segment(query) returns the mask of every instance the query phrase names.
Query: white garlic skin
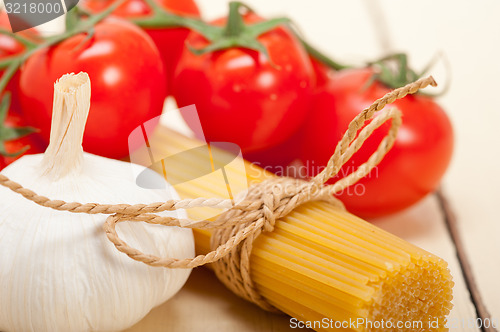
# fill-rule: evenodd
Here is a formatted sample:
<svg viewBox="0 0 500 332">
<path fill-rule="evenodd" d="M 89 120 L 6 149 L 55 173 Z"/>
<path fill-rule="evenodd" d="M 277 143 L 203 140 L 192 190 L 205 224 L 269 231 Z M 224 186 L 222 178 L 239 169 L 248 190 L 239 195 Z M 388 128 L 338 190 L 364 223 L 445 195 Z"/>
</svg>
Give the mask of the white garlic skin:
<svg viewBox="0 0 500 332">
<path fill-rule="evenodd" d="M 190 273 L 190 269 L 170 269 L 149 266 L 133 260 L 119 251 L 107 239 L 102 227 L 107 215 L 93 215 L 56 211 L 46 207 L 41 207 L 4 187 L 0 187 L 0 332 L 23 331 L 49 332 L 90 331 L 118 331 L 131 326 L 145 316 L 151 309 L 172 297 L 184 284 Z M 179 198 L 174 190 L 157 190 L 143 189 L 136 185 L 131 167 L 137 166 L 84 153 L 83 164 L 80 169 L 57 180 L 43 174 L 41 164 L 43 155 L 25 156 L 3 170 L 2 174 L 41 195 L 69 202 L 127 204 L 149 203 Z M 142 223 L 122 222 L 117 225 L 118 234 L 130 245 L 144 252 L 162 257 L 190 258 L 194 257 L 194 242 L 191 230 Z M 185 211 L 172 211 L 163 214 L 185 218 Z M 164 181 L 161 176 L 151 171 L 157 181 Z"/>
</svg>

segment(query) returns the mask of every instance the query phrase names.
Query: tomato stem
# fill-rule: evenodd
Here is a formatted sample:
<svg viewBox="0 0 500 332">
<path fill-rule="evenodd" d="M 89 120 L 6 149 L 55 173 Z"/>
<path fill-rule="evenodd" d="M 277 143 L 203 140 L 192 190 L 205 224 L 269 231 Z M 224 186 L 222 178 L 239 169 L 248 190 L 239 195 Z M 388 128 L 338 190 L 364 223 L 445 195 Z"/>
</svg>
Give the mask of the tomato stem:
<svg viewBox="0 0 500 332">
<path fill-rule="evenodd" d="M 242 14 L 241 16 L 240 9 L 242 4 L 239 2 L 229 2 L 229 11 L 227 23 L 224 31 L 224 35 L 228 37 L 237 37 L 243 32 L 245 24 L 244 25 Z"/>
<path fill-rule="evenodd" d="M 4 28 L 0 28 L 0 34 L 9 36 L 25 46 L 27 48 L 33 48 L 37 46 L 38 44 L 26 38 L 19 34 L 14 33 Z"/>
<path fill-rule="evenodd" d="M 323 64 L 332 69 L 337 71 L 345 69 L 353 68 L 355 66 L 342 64 L 332 59 L 307 42 L 299 28 L 294 22 L 290 20 L 287 25 L 296 37 L 302 44 L 308 54 Z"/>
<path fill-rule="evenodd" d="M 22 154 L 27 151 L 31 147 L 26 146 L 17 151 L 10 153 L 8 153 L 5 147 L 5 141 L 15 140 L 28 135 L 32 133 L 38 131 L 34 128 L 30 127 L 5 127 L 4 124 L 9 109 L 11 97 L 8 91 L 4 96 L 0 102 L 0 155 L 7 157 L 16 157 Z"/>
<path fill-rule="evenodd" d="M 14 75 L 23 62 L 17 59 L 12 59 L 12 61 L 7 68 L 3 74 L 1 79 L 0 80 L 0 94 L 2 93 L 10 80 Z"/>
<path fill-rule="evenodd" d="M 408 56 L 404 53 L 394 53 L 372 62 L 369 62 L 368 65 L 374 67 L 376 70 L 372 78 L 369 82 L 377 81 L 392 89 L 395 89 L 415 81 L 426 74 L 435 64 L 439 56 L 435 56 L 419 74 L 411 68 L 408 63 Z M 436 94 L 431 94 L 423 92 L 418 93 L 432 97 L 436 97 L 446 93 L 449 87 L 450 80 L 448 79 L 442 91 Z M 446 61 L 445 65 L 448 70 L 448 68 Z"/>
<path fill-rule="evenodd" d="M 289 28 L 293 31 L 308 53 L 327 66 L 335 70 L 340 70 L 354 67 L 353 66 L 341 64 L 333 60 L 312 46 L 301 37 L 293 26 L 293 22 L 289 18 L 283 17 L 275 18 L 249 25 L 245 24 L 240 10 L 243 8 L 250 12 L 255 12 L 247 5 L 238 1 L 233 1 L 229 3 L 229 11 L 227 23 L 223 28 L 208 24 L 199 19 L 171 14 L 153 0 L 144 0 L 153 12 L 152 16 L 139 18 L 132 18 L 131 21 L 144 28 L 184 27 L 196 31 L 212 43 L 208 46 L 202 49 L 196 49 L 187 44 L 187 46 L 190 51 L 198 55 L 223 49 L 234 47 L 242 47 L 259 51 L 263 53 L 267 58 L 271 60 L 265 47 L 256 40 L 257 37 L 281 24 L 287 24 Z"/>
<path fill-rule="evenodd" d="M 321 52 L 303 39 L 299 37 L 299 39 L 304 47 L 308 53 L 309 54 L 322 63 L 331 68 L 338 71 L 346 69 L 353 68 L 353 66 L 341 64 L 340 63 L 335 61 Z"/>
<path fill-rule="evenodd" d="M 181 27 L 188 28 L 197 31 L 204 31 L 204 37 L 210 36 L 208 39 L 215 38 L 214 32 L 209 25 L 197 18 L 184 16 L 180 16 L 170 13 L 153 0 L 144 0 L 153 12 L 153 14 L 147 17 L 133 18 L 129 19 L 140 27 L 147 28 Z"/>
<path fill-rule="evenodd" d="M 194 54 L 199 55 L 225 49 L 239 47 L 257 51 L 263 54 L 268 60 L 273 67 L 274 65 L 267 49 L 258 39 L 259 36 L 274 29 L 280 25 L 290 23 L 289 19 L 284 17 L 267 20 L 251 24 L 246 24 L 240 11 L 241 8 L 244 8 L 250 12 L 253 12 L 251 8 L 240 2 L 232 2 L 229 5 L 229 13 L 227 22 L 224 27 L 215 26 L 207 24 L 194 28 L 197 32 L 211 42 L 208 46 L 198 49 L 188 45 L 189 50 Z"/>
</svg>

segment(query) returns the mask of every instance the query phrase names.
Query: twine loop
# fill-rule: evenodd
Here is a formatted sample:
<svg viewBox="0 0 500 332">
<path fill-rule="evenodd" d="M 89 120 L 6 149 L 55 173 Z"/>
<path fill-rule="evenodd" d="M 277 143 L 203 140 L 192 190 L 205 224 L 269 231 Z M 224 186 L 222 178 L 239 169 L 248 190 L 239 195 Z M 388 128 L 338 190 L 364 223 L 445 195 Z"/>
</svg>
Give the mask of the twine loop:
<svg viewBox="0 0 500 332">
<path fill-rule="evenodd" d="M 228 288 L 241 297 L 258 305 L 265 310 L 272 311 L 276 310 L 256 290 L 250 275 L 250 258 L 254 240 L 263 232 L 272 232 L 277 220 L 287 215 L 296 207 L 311 200 L 322 200 L 327 201 L 342 209 L 344 208 L 343 204 L 331 194 L 326 187 L 318 188 L 312 183 L 307 181 L 284 177 L 276 177 L 250 187 L 245 197 L 245 202 L 219 216 L 218 221 L 222 224 L 235 223 L 232 227 L 217 228 L 211 236 L 211 249 L 215 251 L 222 243 L 226 243 L 232 238 L 243 238 L 240 244 L 236 245 L 226 254 L 213 263 L 214 270 L 219 280 L 225 284 Z"/>
<path fill-rule="evenodd" d="M 149 265 L 171 268 L 192 268 L 214 262 L 214 270 L 219 279 L 230 289 L 238 295 L 258 305 L 264 309 L 272 311 L 277 310 L 263 298 L 255 288 L 250 276 L 250 257 L 254 240 L 263 232 L 272 232 L 277 220 L 289 214 L 294 208 L 307 202 L 322 200 L 343 209 L 343 204 L 332 195 L 355 183 L 366 175 L 379 163 L 394 144 L 398 129 L 401 124 L 401 112 L 395 108 L 385 110 L 375 117 L 375 112 L 381 111 L 386 105 L 415 92 L 429 85 L 436 86 L 434 79 L 429 76 L 392 91 L 376 101 L 353 119 L 344 135 L 337 145 L 334 153 L 323 171 L 309 181 L 295 179 L 284 177 L 276 177 L 250 187 L 246 193 L 243 201 L 234 206 L 232 200 L 212 198 L 197 198 L 137 205 L 66 202 L 41 196 L 0 174 L 0 184 L 42 206 L 61 211 L 91 214 L 109 214 L 104 226 L 107 237 L 117 249 L 133 259 Z M 117 235 L 116 224 L 123 221 L 140 222 L 170 226 L 215 230 L 211 238 L 211 252 L 189 259 L 163 258 L 144 253 L 130 246 Z M 336 175 L 343 166 L 375 130 L 390 119 L 392 126 L 375 151 L 366 162 L 349 175 L 330 185 L 324 185 L 328 180 Z M 187 224 L 177 218 L 156 215 L 160 212 L 194 208 L 195 207 L 207 207 L 228 209 L 214 221 L 191 221 Z"/>
</svg>

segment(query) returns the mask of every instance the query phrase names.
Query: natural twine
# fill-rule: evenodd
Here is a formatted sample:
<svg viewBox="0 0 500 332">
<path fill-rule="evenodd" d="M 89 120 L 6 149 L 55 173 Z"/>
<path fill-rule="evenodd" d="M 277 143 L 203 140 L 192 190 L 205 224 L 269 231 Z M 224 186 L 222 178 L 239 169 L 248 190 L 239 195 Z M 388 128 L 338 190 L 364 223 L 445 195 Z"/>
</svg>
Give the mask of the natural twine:
<svg viewBox="0 0 500 332">
<path fill-rule="evenodd" d="M 337 145 L 335 151 L 324 170 L 309 181 L 280 177 L 270 179 L 249 188 L 244 200 L 234 207 L 231 200 L 212 198 L 196 198 L 137 205 L 66 202 L 41 196 L 0 174 L 0 184 L 6 187 L 39 205 L 61 211 L 91 214 L 110 214 L 103 226 L 107 236 L 117 249 L 133 259 L 149 265 L 171 268 L 192 268 L 209 263 L 214 263 L 213 267 L 218 278 L 230 289 L 238 295 L 270 311 L 276 310 L 256 290 L 250 276 L 249 262 L 253 242 L 263 231 L 272 232 L 276 221 L 285 216 L 298 206 L 310 201 L 326 201 L 343 209 L 342 203 L 332 195 L 353 184 L 366 175 L 379 163 L 394 144 L 398 129 L 401 124 L 401 112 L 394 108 L 388 109 L 374 117 L 375 112 L 380 111 L 388 104 L 415 92 L 429 85 L 436 86 L 434 79 L 429 76 L 388 93 L 363 111 L 350 123 L 347 131 Z M 212 251 L 205 255 L 199 255 L 191 259 L 162 258 L 147 254 L 131 247 L 119 237 L 116 231 L 116 224 L 123 221 L 144 222 L 152 224 L 203 229 L 216 229 L 210 238 Z M 362 145 L 365 140 L 379 127 L 392 118 L 390 130 L 371 157 L 355 171 L 346 177 L 330 185 L 324 185 L 328 180 L 336 175 L 341 168 Z M 229 208 L 214 221 L 203 220 L 183 225 L 178 218 L 155 215 L 155 213 L 180 209 L 189 209 L 196 207 Z M 374 119 L 359 132 L 367 120 Z"/>
</svg>

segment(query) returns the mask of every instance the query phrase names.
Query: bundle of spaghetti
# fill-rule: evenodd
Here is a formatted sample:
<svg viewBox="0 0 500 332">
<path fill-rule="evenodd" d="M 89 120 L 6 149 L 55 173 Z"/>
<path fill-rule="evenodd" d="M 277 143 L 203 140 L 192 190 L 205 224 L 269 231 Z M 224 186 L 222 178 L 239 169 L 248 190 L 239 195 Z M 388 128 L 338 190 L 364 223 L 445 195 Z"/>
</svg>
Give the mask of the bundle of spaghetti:
<svg viewBox="0 0 500 332">
<path fill-rule="evenodd" d="M 445 261 L 434 255 L 403 240 L 343 210 L 324 202 L 309 202 L 299 207 L 277 222 L 273 232 L 263 232 L 254 243 L 250 259 L 250 276 L 257 290 L 271 305 L 287 314 L 305 322 L 316 330 L 342 329 L 360 331 L 444 331 L 446 318 L 451 308 L 453 282 Z M 177 156 L 175 162 L 168 163 L 166 172 L 165 162 L 155 164 L 151 167 L 165 176 L 183 198 L 210 197 L 232 197 L 234 193 L 248 188 L 249 184 L 263 181 L 274 175 L 258 167 L 195 139 L 188 138 L 161 125 L 148 140 L 151 149 L 137 151 L 133 156 L 133 161 L 150 167 L 153 149 L 156 157 L 161 156 L 168 160 L 169 156 Z M 194 229 L 197 252 L 201 254 L 210 252 L 210 231 Z M 192 219 L 214 219 L 214 210 L 205 208 L 198 208 L 187 211 Z M 225 183 L 219 171 L 207 174 L 206 165 L 219 163 L 224 170 Z M 227 162 L 234 159 L 241 168 Z"/>
</svg>

